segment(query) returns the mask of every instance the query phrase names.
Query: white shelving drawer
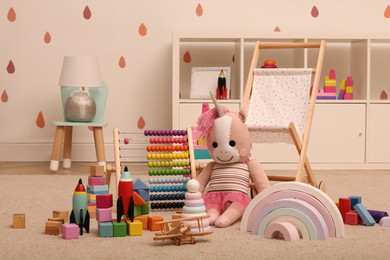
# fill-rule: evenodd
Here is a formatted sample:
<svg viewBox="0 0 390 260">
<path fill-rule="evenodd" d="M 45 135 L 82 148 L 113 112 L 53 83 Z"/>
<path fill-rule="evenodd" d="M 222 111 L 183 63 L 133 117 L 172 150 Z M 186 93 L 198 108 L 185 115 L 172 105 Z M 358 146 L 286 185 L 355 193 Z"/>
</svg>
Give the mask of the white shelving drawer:
<svg viewBox="0 0 390 260">
<path fill-rule="evenodd" d="M 389 138 L 390 130 L 390 117 L 389 119 L 390 111 L 390 104 L 371 104 L 370 107 L 369 125 L 368 148 L 368 163 L 390 163 L 390 136 Z"/>
<path fill-rule="evenodd" d="M 365 163 L 365 128 L 366 120 L 365 114 L 366 104 L 350 104 L 342 103 L 340 104 L 317 104 L 315 110 L 311 134 L 308 150 L 308 155 L 310 162 L 315 163 Z"/>
</svg>

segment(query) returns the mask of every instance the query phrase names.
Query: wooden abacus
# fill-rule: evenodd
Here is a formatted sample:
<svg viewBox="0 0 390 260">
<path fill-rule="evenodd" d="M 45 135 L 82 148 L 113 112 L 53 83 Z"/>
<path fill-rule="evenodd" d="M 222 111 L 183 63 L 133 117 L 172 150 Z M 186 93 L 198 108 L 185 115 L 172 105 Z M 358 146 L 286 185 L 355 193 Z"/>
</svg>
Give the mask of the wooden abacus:
<svg viewBox="0 0 390 260">
<path fill-rule="evenodd" d="M 196 175 L 191 127 L 186 130 L 148 130 L 136 132 L 132 131 L 120 131 L 114 127 L 114 148 L 116 180 L 116 188 L 118 186 L 122 171 L 125 166 L 144 166 L 148 168 L 148 172 L 134 172 L 132 173 L 148 174 L 149 178 L 148 180 L 150 187 L 150 205 L 151 209 L 174 209 L 181 208 L 184 204 L 184 194 L 186 190 L 186 182 Z"/>
</svg>

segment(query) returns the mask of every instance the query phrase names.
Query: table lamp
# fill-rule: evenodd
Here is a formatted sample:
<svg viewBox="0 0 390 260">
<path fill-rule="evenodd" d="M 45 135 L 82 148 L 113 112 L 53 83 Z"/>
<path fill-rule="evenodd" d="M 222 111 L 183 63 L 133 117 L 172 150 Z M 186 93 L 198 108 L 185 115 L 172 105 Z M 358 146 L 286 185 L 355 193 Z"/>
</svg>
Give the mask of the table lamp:
<svg viewBox="0 0 390 260">
<path fill-rule="evenodd" d="M 72 92 L 67 99 L 64 108 L 65 120 L 75 122 L 91 122 L 95 116 L 96 110 L 96 105 L 94 99 L 89 93 L 87 88 L 92 87 L 101 87 L 102 83 L 98 59 L 97 57 L 83 56 L 65 56 L 64 58 L 59 85 L 63 87 L 79 87 L 81 88 Z"/>
</svg>

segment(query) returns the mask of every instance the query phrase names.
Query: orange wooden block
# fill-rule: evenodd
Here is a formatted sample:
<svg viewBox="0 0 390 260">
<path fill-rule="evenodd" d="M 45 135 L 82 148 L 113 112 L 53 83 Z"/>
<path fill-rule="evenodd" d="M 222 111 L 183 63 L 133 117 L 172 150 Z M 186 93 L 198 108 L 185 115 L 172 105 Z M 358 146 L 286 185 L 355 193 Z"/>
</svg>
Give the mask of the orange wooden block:
<svg viewBox="0 0 390 260">
<path fill-rule="evenodd" d="M 94 166 L 90 166 L 90 176 L 95 176 L 93 177 L 100 176 L 104 176 L 104 166 L 100 166 L 96 165 Z"/>
<path fill-rule="evenodd" d="M 143 230 L 147 230 L 148 228 L 148 221 L 149 215 L 139 215 L 141 216 L 137 216 L 133 219 L 140 221 L 142 224 L 142 228 Z"/>
<path fill-rule="evenodd" d="M 52 215 L 53 218 L 60 218 L 64 219 L 64 223 L 67 223 L 69 220 L 69 212 L 66 210 L 53 210 Z"/>
<path fill-rule="evenodd" d="M 25 214 L 13 214 L 13 228 L 18 229 L 25 229 L 26 225 L 25 227 Z"/>
<path fill-rule="evenodd" d="M 156 231 L 161 230 L 161 226 L 159 225 L 154 225 L 154 223 L 160 222 L 165 220 L 162 217 L 158 216 L 149 216 L 148 219 L 148 229 L 151 231 Z"/>
</svg>

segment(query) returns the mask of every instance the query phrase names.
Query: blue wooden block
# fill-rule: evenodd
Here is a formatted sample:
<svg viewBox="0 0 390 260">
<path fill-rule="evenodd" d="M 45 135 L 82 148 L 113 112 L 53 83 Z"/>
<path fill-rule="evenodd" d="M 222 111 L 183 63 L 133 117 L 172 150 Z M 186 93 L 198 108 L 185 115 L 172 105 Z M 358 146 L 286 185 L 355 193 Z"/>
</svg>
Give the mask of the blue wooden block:
<svg viewBox="0 0 390 260">
<path fill-rule="evenodd" d="M 354 208 L 363 221 L 364 225 L 369 226 L 371 226 L 375 224 L 376 222 L 369 212 L 368 211 L 364 206 L 363 204 L 359 203 L 355 205 Z"/>
<path fill-rule="evenodd" d="M 98 225 L 98 236 L 101 237 L 113 237 L 113 223 L 111 222 L 99 222 Z"/>
<path fill-rule="evenodd" d="M 362 203 L 361 196 L 351 196 L 349 197 L 351 201 L 351 210 L 354 209 L 354 206 L 359 203 Z"/>
<path fill-rule="evenodd" d="M 150 199 L 150 197 L 149 190 L 146 190 L 143 189 L 135 191 L 141 196 L 141 198 L 145 201 L 149 201 Z"/>
<path fill-rule="evenodd" d="M 194 150 L 194 155 L 195 159 L 211 159 L 211 157 L 208 150 Z"/>
<path fill-rule="evenodd" d="M 133 185 L 135 191 L 136 190 L 149 190 L 149 186 L 142 180 L 138 178 L 137 178 Z"/>
</svg>

